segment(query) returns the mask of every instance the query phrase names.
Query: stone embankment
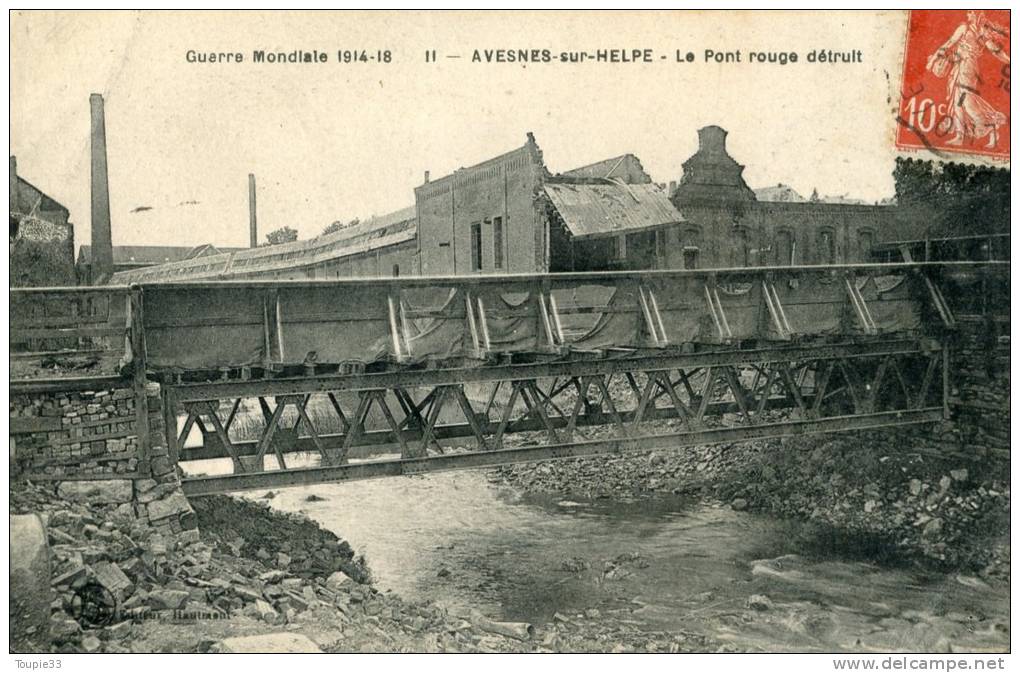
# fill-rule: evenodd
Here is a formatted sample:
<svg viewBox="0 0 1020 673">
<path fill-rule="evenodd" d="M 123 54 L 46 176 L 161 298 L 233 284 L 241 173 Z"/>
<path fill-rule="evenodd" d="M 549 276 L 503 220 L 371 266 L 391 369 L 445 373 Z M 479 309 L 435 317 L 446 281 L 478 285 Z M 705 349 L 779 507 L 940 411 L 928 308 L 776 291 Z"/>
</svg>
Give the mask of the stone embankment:
<svg viewBox="0 0 1020 673">
<path fill-rule="evenodd" d="M 863 434 L 727 445 L 503 467 L 492 472 L 492 479 L 523 491 L 571 494 L 586 497 L 638 497 L 662 494 L 687 494 L 727 503 L 733 508 L 811 520 L 831 528 L 838 536 L 867 546 L 870 552 L 894 560 L 910 559 L 981 572 L 985 576 L 1007 576 L 1009 567 L 1008 535 L 1010 495 L 1008 463 L 992 460 L 978 462 L 914 451 L 882 434 Z"/>
<path fill-rule="evenodd" d="M 147 505 L 108 501 L 93 489 L 87 502 L 59 496 L 49 487 L 18 483 L 11 489 L 11 513 L 39 513 L 44 521 L 52 555 L 49 639 L 55 652 L 107 652 L 306 651 L 512 652 L 531 651 L 710 651 L 727 647 L 696 634 L 647 632 L 626 624 L 607 623 L 596 614 L 562 615 L 547 625 L 504 624 L 477 613 L 454 614 L 435 604 L 410 602 L 372 587 L 369 567 L 345 542 L 303 516 L 278 512 L 263 503 L 225 496 L 195 499 L 186 528 L 171 533 L 149 521 Z M 11 619 L 18 619 L 13 602 Z"/>
</svg>

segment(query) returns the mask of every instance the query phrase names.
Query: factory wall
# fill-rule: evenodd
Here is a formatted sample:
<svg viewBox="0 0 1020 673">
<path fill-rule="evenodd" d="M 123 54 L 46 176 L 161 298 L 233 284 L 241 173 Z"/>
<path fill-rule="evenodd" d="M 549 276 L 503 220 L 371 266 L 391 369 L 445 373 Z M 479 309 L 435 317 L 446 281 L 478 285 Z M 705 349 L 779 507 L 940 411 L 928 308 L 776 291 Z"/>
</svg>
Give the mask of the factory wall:
<svg viewBox="0 0 1020 673">
<path fill-rule="evenodd" d="M 528 142 L 521 148 L 432 182 L 427 182 L 415 189 L 418 218 L 418 239 L 422 275 L 535 272 L 547 270 L 547 229 L 545 219 L 534 202 L 546 173 L 540 151 L 530 135 Z"/>
</svg>

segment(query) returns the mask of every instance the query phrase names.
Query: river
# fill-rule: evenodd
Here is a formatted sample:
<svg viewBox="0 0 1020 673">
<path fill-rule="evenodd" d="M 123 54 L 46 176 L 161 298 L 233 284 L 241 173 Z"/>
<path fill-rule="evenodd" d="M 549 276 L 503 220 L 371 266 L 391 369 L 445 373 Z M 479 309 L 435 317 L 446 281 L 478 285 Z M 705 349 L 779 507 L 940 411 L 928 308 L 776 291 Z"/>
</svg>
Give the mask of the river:
<svg viewBox="0 0 1020 673">
<path fill-rule="evenodd" d="M 875 550 L 864 541 L 845 540 L 811 524 L 780 520 L 679 498 L 632 501 L 584 500 L 520 495 L 490 483 L 482 470 L 284 489 L 269 502 L 277 509 L 303 512 L 350 543 L 367 558 L 378 588 L 415 600 L 433 600 L 450 608 L 476 608 L 494 619 L 542 624 L 557 618 L 613 619 L 650 630 L 700 633 L 747 650 L 788 651 L 998 651 L 1009 648 L 1008 588 L 993 588 L 975 577 L 921 571 L 914 567 L 877 564 Z"/>
</svg>

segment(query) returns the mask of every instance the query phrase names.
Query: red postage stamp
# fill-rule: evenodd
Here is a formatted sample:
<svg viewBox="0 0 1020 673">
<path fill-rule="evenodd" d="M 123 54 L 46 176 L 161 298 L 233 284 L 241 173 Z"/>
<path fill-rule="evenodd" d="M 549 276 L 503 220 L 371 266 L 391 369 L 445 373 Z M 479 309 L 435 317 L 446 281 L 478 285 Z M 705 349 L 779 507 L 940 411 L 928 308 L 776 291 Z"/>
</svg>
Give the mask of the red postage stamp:
<svg viewBox="0 0 1020 673">
<path fill-rule="evenodd" d="M 899 148 L 980 154 L 1008 159 L 1010 155 L 1010 65 L 1009 46 L 1010 14 L 1008 10 L 911 10 L 908 22 L 896 143 Z"/>
</svg>

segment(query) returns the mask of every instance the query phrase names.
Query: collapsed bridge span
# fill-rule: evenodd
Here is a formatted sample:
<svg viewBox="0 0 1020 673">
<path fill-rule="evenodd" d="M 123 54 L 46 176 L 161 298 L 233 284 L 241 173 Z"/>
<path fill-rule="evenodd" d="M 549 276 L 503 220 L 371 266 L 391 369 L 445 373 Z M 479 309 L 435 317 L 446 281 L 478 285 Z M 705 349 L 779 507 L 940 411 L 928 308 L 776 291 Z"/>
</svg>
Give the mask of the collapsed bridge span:
<svg viewBox="0 0 1020 673">
<path fill-rule="evenodd" d="M 139 387 L 156 380 L 161 388 L 161 438 L 171 463 L 185 467 L 184 491 L 190 495 L 467 468 L 625 451 L 931 423 L 951 417 L 952 335 L 959 317 L 987 310 L 990 299 L 1008 302 L 1008 263 L 959 262 L 721 269 L 709 270 L 318 281 L 177 283 L 83 290 L 56 289 L 13 292 L 12 343 L 22 343 L 18 363 L 68 358 L 85 350 Z M 209 459 L 229 459 L 232 473 L 201 477 L 192 466 Z M 62 383 L 37 381 L 11 382 L 15 390 Z M 64 385 L 88 385 L 72 375 Z"/>
</svg>

